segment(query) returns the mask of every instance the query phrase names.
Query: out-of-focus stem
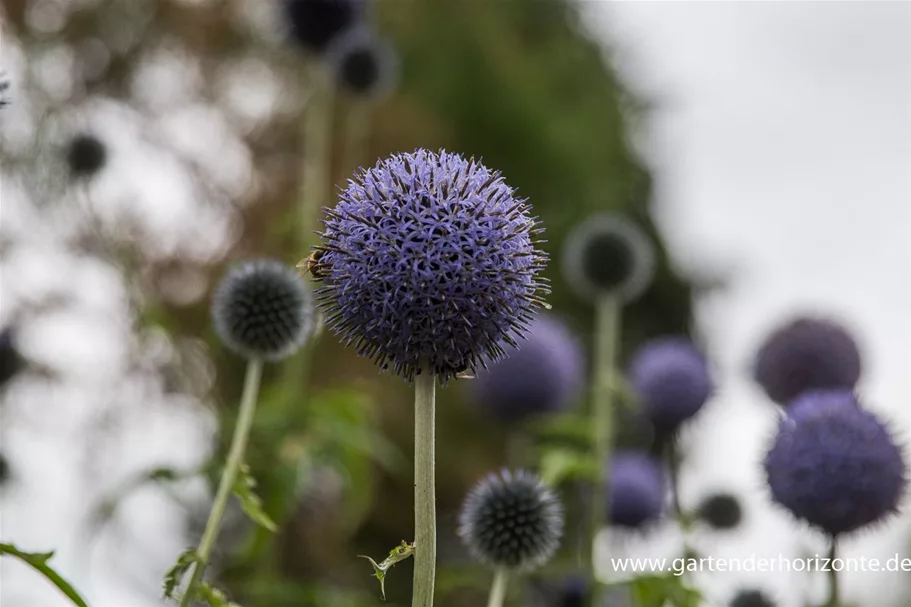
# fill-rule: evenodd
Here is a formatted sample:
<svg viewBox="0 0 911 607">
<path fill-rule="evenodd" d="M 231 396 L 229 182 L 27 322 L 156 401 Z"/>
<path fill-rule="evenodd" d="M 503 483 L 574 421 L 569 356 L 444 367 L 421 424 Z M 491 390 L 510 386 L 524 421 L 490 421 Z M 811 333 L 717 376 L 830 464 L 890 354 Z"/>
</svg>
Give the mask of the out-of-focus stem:
<svg viewBox="0 0 911 607">
<path fill-rule="evenodd" d="M 332 109 L 334 97 L 334 91 L 331 79 L 322 66 L 314 64 L 311 68 L 311 92 L 304 114 L 302 129 L 303 147 L 303 159 L 301 169 L 301 186 L 299 200 L 298 220 L 300 228 L 299 234 L 302 257 L 309 253 L 309 248 L 315 240 L 314 232 L 317 228 L 318 212 L 327 202 L 327 194 L 329 190 L 332 131 Z"/>
<path fill-rule="evenodd" d="M 508 570 L 500 568 L 496 571 L 488 601 L 487 607 L 502 607 L 504 603 L 506 595 L 508 580 Z"/>
<path fill-rule="evenodd" d="M 595 452 L 598 475 L 593 485 L 590 516 L 591 542 L 590 565 L 592 569 L 592 579 L 597 581 L 597 568 L 596 557 L 597 539 L 609 502 L 609 478 L 611 447 L 614 435 L 612 398 L 619 334 L 620 302 L 615 296 L 604 295 L 596 303 L 595 344 L 592 395 L 592 415 L 594 428 Z"/>
<path fill-rule="evenodd" d="M 840 590 L 837 570 L 834 566 L 834 562 L 837 557 L 837 537 L 830 537 L 830 546 L 828 555 L 829 561 L 828 575 L 829 583 L 829 597 L 825 607 L 839 607 L 840 603 Z"/>
<path fill-rule="evenodd" d="M 196 552 L 197 558 L 190 580 L 180 602 L 180 607 L 187 607 L 192 603 L 196 588 L 201 581 L 217 538 L 226 506 L 234 487 L 239 469 L 242 464 L 254 416 L 262 372 L 263 362 L 258 359 L 252 359 L 248 362 L 239 412 L 226 463 L 205 529 Z"/>
<path fill-rule="evenodd" d="M 436 555 L 435 471 L 435 376 L 426 369 L 415 377 L 415 455 L 414 466 L 415 500 L 415 544 L 412 607 L 432 607 L 434 594 Z"/>
<path fill-rule="evenodd" d="M 370 123 L 371 106 L 368 102 L 360 100 L 353 100 L 348 106 L 345 123 L 344 164 L 345 175 L 351 175 L 364 161 L 365 151 L 367 147 Z"/>
</svg>

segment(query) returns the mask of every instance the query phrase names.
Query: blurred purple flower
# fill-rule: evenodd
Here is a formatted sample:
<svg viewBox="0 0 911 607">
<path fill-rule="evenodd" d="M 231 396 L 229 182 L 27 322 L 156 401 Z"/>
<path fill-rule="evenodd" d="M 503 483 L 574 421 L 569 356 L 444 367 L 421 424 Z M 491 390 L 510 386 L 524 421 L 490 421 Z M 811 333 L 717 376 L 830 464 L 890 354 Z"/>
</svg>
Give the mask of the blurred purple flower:
<svg viewBox="0 0 911 607">
<path fill-rule="evenodd" d="M 338 86 L 345 91 L 362 98 L 374 99 L 386 95 L 394 88 L 398 74 L 398 59 L 394 49 L 389 42 L 378 38 L 366 27 L 357 27 L 345 33 L 332 42 L 326 52 L 326 60 Z"/>
<path fill-rule="evenodd" d="M 755 358 L 753 373 L 755 380 L 774 402 L 785 405 L 805 391 L 823 389 L 852 389 L 860 378 L 862 370 L 861 356 L 854 339 L 846 328 L 830 320 L 802 317 L 786 323 L 774 330 L 762 344 Z"/>
<path fill-rule="evenodd" d="M 506 356 L 478 373 L 477 377 L 471 384 L 473 397 L 491 416 L 502 421 L 513 422 L 519 421 L 531 415 L 558 412 L 570 406 L 583 388 L 585 359 L 579 343 L 566 326 L 554 316 L 542 313 L 531 325 L 525 341 L 521 342 L 518 349 L 508 351 Z"/>
<path fill-rule="evenodd" d="M 718 530 L 729 530 L 737 527 L 742 519 L 742 509 L 739 500 L 733 495 L 726 493 L 714 493 L 702 500 L 697 510 L 697 514 L 700 520 L 704 522 L 712 528 Z"/>
<path fill-rule="evenodd" d="M 805 393 L 789 407 L 765 460 L 764 465 L 773 500 L 790 511 L 795 516 L 833 536 L 850 532 L 880 520 L 896 511 L 906 488 L 906 464 L 901 450 L 886 427 L 871 413 L 863 409 L 851 393 L 843 391 L 822 391 Z"/>
<path fill-rule="evenodd" d="M 643 410 L 659 434 L 664 434 L 675 431 L 681 424 L 696 414 L 711 396 L 713 386 L 705 359 L 687 339 L 675 337 L 654 339 L 646 343 L 635 353 L 628 372 L 629 379 L 639 398 Z"/>
<path fill-rule="evenodd" d="M 664 473 L 656 460 L 647 455 L 634 452 L 616 452 L 611 461 L 610 477 L 608 481 L 609 508 L 608 519 L 611 525 L 635 529 L 641 529 L 647 524 L 661 518 L 665 509 L 665 484 Z"/>
<path fill-rule="evenodd" d="M 334 39 L 359 23 L 364 14 L 364 0 L 283 0 L 284 17 L 290 28 L 290 35 L 297 44 L 307 51 L 319 54 L 323 52 Z"/>
<path fill-rule="evenodd" d="M 436 153 L 419 149 L 413 153 L 393 155 L 356 175 L 341 194 L 337 207 L 326 211 L 324 246 L 318 247 L 320 280 L 325 281 L 317 296 L 327 313 L 327 325 L 348 345 L 353 344 L 361 355 L 374 359 L 381 367 L 410 380 L 424 368 L 437 375 L 443 382 L 463 371 L 473 371 L 484 362 L 493 362 L 505 354 L 504 345 L 517 346 L 549 288 L 540 276 L 548 257 L 536 247 L 540 224 L 529 214 L 530 208 L 500 176 L 477 161 L 443 151 Z"/>
</svg>

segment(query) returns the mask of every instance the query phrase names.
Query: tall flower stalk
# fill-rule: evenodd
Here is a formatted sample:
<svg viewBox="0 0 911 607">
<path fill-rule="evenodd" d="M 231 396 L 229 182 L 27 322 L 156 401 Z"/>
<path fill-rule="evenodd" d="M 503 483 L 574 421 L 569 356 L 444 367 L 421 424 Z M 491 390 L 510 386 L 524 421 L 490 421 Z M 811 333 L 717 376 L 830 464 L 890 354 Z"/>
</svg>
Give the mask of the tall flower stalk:
<svg viewBox="0 0 911 607">
<path fill-rule="evenodd" d="M 415 497 L 414 505 L 415 519 L 415 542 L 413 590 L 412 607 L 428 607 L 433 604 L 436 560 L 435 461 L 435 376 L 428 372 L 422 372 L 415 377 L 415 458 L 414 463 Z"/>
</svg>

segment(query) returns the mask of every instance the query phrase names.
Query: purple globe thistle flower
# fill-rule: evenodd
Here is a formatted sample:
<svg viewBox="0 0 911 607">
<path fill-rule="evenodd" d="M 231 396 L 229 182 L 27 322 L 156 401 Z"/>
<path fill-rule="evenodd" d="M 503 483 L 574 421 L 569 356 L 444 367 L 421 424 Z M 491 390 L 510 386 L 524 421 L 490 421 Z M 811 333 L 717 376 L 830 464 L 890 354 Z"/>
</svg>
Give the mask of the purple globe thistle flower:
<svg viewBox="0 0 911 607">
<path fill-rule="evenodd" d="M 641 529 L 648 524 L 661 518 L 665 509 L 665 481 L 663 472 L 656 460 L 644 454 L 633 452 L 617 452 L 612 458 L 608 486 L 609 506 L 608 519 L 611 525 L 633 529 Z"/>
<path fill-rule="evenodd" d="M 334 39 L 360 22 L 364 15 L 364 0 L 283 0 L 284 17 L 290 28 L 290 34 L 294 41 L 306 51 L 319 54 L 324 52 Z"/>
<path fill-rule="evenodd" d="M 728 530 L 736 528 L 742 520 L 742 509 L 739 500 L 733 495 L 725 493 L 718 493 L 707 496 L 697 508 L 697 517 L 716 530 Z"/>
<path fill-rule="evenodd" d="M 742 590 L 731 600 L 730 607 L 775 607 L 775 602 L 759 590 Z"/>
<path fill-rule="evenodd" d="M 367 27 L 357 27 L 338 37 L 329 47 L 326 52 L 326 61 L 330 68 L 339 87 L 355 96 L 368 99 L 380 98 L 391 92 L 395 84 L 398 72 L 398 63 L 397 56 L 391 44 L 384 40 L 378 39 Z"/>
<path fill-rule="evenodd" d="M 846 328 L 830 320 L 816 318 L 800 317 L 779 327 L 769 335 L 761 346 L 755 358 L 753 373 L 755 380 L 766 392 L 773 401 L 783 405 L 791 401 L 805 391 L 825 389 L 853 389 L 857 383 L 862 373 L 861 355 L 855 340 Z"/>
<path fill-rule="evenodd" d="M 317 292 L 319 302 L 327 311 L 327 325 L 348 344 L 354 344 L 358 352 L 409 381 L 424 368 L 443 381 L 504 356 L 503 344 L 516 346 L 548 290 L 540 275 L 548 257 L 536 248 L 540 225 L 529 213 L 530 208 L 501 177 L 478 162 L 452 153 L 421 150 L 382 159 L 375 167 L 359 172 L 342 192 L 336 209 L 326 211 L 324 245 L 317 248 L 318 260 L 311 273 L 326 285 Z"/>
<path fill-rule="evenodd" d="M 0 389 L 19 373 L 26 364 L 17 347 L 15 337 L 15 330 L 11 327 L 6 327 L 0 333 Z"/>
<path fill-rule="evenodd" d="M 650 284 L 654 275 L 655 256 L 652 244 L 642 231 L 634 224 L 622 216 L 613 214 L 600 214 L 586 220 L 574 229 L 567 238 L 563 254 L 563 271 L 568 284 L 582 297 L 597 299 L 606 294 L 614 294 L 623 301 L 632 301 L 641 295 Z"/>
<path fill-rule="evenodd" d="M 570 406 L 583 388 L 585 359 L 579 343 L 564 324 L 553 316 L 542 314 L 537 317 L 530 326 L 527 336 L 518 349 L 478 373 L 477 377 L 471 384 L 473 397 L 491 416 L 502 421 L 517 422 L 531 415 L 551 413 L 563 410 Z"/>
<path fill-rule="evenodd" d="M 313 326 L 311 297 L 304 281 L 294 270 L 280 262 L 267 259 L 245 262 L 231 269 L 216 290 L 212 301 L 212 314 L 216 332 L 227 347 L 242 356 L 274 361 L 284 358 L 298 349 L 308 336 Z"/>
<path fill-rule="evenodd" d="M 658 434 L 666 434 L 674 431 L 684 422 L 696 414 L 704 405 L 713 391 L 713 386 L 705 359 L 688 340 L 674 336 L 652 340 L 641 346 L 632 359 L 628 373 L 629 379 L 640 400 L 643 411 L 652 423 Z"/>
<path fill-rule="evenodd" d="M 807 392 L 790 405 L 764 462 L 765 471 L 773 500 L 790 511 L 795 516 L 833 536 L 851 532 L 880 520 L 896 511 L 906 488 L 906 464 L 901 450 L 886 427 L 871 413 L 863 409 L 851 393 L 844 391 Z"/>
<path fill-rule="evenodd" d="M 482 480 L 467 496 L 460 514 L 458 534 L 474 558 L 493 567 L 527 571 L 542 565 L 551 557 L 558 547 L 564 528 L 563 509 L 558 499 L 535 474 L 522 470 L 515 472 L 504 470 Z"/>
<path fill-rule="evenodd" d="M 78 178 L 87 178 L 92 176 L 102 169 L 107 159 L 107 153 L 105 145 L 93 135 L 88 133 L 77 134 L 69 143 L 66 152 L 66 160 L 72 174 Z"/>
</svg>

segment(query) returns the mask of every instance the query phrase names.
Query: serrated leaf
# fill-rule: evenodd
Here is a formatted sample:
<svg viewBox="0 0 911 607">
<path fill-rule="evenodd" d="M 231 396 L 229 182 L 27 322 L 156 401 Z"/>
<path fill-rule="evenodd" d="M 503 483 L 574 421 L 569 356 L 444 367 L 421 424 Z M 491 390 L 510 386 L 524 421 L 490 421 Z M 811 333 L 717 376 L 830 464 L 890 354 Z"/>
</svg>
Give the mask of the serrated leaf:
<svg viewBox="0 0 911 607">
<path fill-rule="evenodd" d="M 203 583 L 199 585 L 198 590 L 199 598 L 207 603 L 211 607 L 241 607 L 237 603 L 228 600 L 225 593 L 207 583 Z"/>
<path fill-rule="evenodd" d="M 391 568 L 396 564 L 414 555 L 415 543 L 409 543 L 403 540 L 401 544 L 392 549 L 386 559 L 378 564 L 370 557 L 365 555 L 357 555 L 369 561 L 374 570 L 374 575 L 380 583 L 382 600 L 385 600 L 385 578 Z"/>
<path fill-rule="evenodd" d="M 241 464 L 233 489 L 233 493 L 237 496 L 240 501 L 243 510 L 249 518 L 261 526 L 274 532 L 278 529 L 276 525 L 263 509 L 262 502 L 258 495 L 254 491 L 257 483 L 250 473 L 248 464 Z"/>
<path fill-rule="evenodd" d="M 22 551 L 12 544 L 6 543 L 0 543 L 0 555 L 5 554 L 15 557 L 27 564 L 40 573 L 52 583 L 65 595 L 69 598 L 71 602 L 79 607 L 89 607 L 85 601 L 74 588 L 53 569 L 48 563 L 54 554 L 53 552 L 41 553 L 30 553 Z"/>
<path fill-rule="evenodd" d="M 175 598 L 174 593 L 184 576 L 190 568 L 192 566 L 199 561 L 195 548 L 188 548 L 179 556 L 174 566 L 166 572 L 164 579 L 163 596 L 169 599 Z"/>
</svg>

